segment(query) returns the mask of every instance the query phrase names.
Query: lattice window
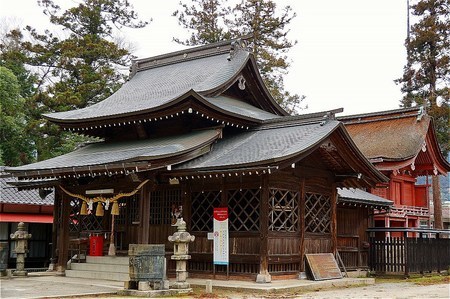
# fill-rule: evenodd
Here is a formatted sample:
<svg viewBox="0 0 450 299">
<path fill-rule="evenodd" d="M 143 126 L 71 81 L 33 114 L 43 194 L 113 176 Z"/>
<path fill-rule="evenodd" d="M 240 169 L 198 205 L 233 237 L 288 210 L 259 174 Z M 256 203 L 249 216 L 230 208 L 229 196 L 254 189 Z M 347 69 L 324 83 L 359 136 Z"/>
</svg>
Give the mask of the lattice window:
<svg viewBox="0 0 450 299">
<path fill-rule="evenodd" d="M 228 193 L 229 221 L 229 227 L 230 231 L 259 231 L 260 193 L 260 189 L 244 189 L 242 190 L 229 190 Z"/>
<path fill-rule="evenodd" d="M 331 227 L 331 211 L 330 196 L 312 193 L 306 193 L 305 206 L 305 220 L 306 232 L 317 233 L 330 233 Z"/>
<path fill-rule="evenodd" d="M 221 202 L 221 193 L 217 191 L 203 191 L 201 192 L 192 192 L 192 206 L 191 229 L 192 231 L 207 232 L 213 232 L 213 207 L 219 207 Z"/>
<path fill-rule="evenodd" d="M 269 230 L 272 231 L 295 232 L 298 231 L 299 215 L 298 197 L 299 193 L 294 191 L 275 189 L 270 189 L 269 206 Z"/>
<path fill-rule="evenodd" d="M 99 231 L 103 230 L 102 217 L 95 216 L 95 211 L 94 211 L 87 215 L 80 215 L 81 201 L 77 199 L 70 199 L 69 230 L 71 232 L 76 232 L 78 233 L 84 231 Z"/>
<path fill-rule="evenodd" d="M 139 222 L 139 202 L 140 194 L 135 194 L 134 196 L 121 198 L 119 201 L 119 215 L 115 216 L 115 223 L 118 224 L 127 224 L 125 223 L 132 224 L 138 222 Z"/>
<path fill-rule="evenodd" d="M 156 224 L 154 225 L 165 224 L 172 224 L 172 213 L 175 208 L 177 209 L 182 206 L 181 189 L 167 189 L 165 190 L 159 190 L 151 192 L 150 197 L 150 224 Z"/>
</svg>

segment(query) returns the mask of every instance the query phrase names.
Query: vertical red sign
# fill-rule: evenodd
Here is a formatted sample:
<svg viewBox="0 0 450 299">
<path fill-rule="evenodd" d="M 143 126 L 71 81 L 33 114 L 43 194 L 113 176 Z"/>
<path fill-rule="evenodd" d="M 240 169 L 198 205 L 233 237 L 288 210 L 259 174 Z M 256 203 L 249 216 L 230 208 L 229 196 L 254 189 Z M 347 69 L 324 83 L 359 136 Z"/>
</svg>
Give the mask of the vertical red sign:
<svg viewBox="0 0 450 299">
<path fill-rule="evenodd" d="M 221 265 L 229 265 L 229 251 L 228 238 L 229 240 L 228 231 L 228 208 L 224 207 L 214 208 L 213 215 L 213 231 L 214 249 L 213 258 L 214 264 Z"/>
</svg>

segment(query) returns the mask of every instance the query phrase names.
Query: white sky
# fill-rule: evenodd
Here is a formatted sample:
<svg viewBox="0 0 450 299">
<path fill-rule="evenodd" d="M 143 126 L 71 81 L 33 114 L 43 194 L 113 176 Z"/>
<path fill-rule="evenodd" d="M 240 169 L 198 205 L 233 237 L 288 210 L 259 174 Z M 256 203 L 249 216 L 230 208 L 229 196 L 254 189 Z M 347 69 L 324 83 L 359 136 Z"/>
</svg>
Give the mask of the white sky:
<svg viewBox="0 0 450 299">
<path fill-rule="evenodd" d="M 379 0 L 375 1 L 361 0 L 276 0 L 279 9 L 289 4 L 297 14 L 290 26 L 289 39 L 298 41 L 297 45 L 287 53 L 291 63 L 289 73 L 285 79 L 285 88 L 291 92 L 307 96 L 305 103 L 309 107 L 300 113 L 307 113 L 344 107 L 343 115 L 372 112 L 398 108 L 401 97 L 400 88 L 392 80 L 401 77 L 406 58 L 406 52 L 403 44 L 406 36 L 406 0 Z M 187 33 L 171 15 L 178 7 L 179 0 L 154 1 L 144 0 L 130 0 L 142 20 L 154 19 L 146 28 L 123 31 L 128 41 L 133 44 L 136 50 L 133 54 L 140 58 L 149 57 L 186 48 L 172 41 L 173 36 L 182 37 Z M 0 19 L 4 24 L 4 18 L 22 26 L 31 25 L 42 30 L 48 27 L 48 19 L 37 5 L 35 0 L 1 0 Z"/>
</svg>

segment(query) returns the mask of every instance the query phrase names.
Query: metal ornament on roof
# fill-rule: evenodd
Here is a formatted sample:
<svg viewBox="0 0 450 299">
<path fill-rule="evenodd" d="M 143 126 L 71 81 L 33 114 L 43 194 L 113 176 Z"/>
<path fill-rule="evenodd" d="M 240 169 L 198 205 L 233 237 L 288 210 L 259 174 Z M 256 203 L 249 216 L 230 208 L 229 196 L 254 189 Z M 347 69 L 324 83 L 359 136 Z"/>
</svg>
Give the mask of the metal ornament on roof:
<svg viewBox="0 0 450 299">
<path fill-rule="evenodd" d="M 120 198 L 124 197 L 128 197 L 133 195 L 137 193 L 149 180 L 148 178 L 147 180 L 143 181 L 140 185 L 131 192 L 125 193 L 119 193 L 112 197 L 107 198 L 102 196 L 98 196 L 93 198 L 91 198 L 78 194 L 72 193 L 65 189 L 64 187 L 60 186 L 63 192 L 72 197 L 78 198 L 78 199 L 82 200 L 82 205 L 80 211 L 80 215 L 88 215 L 88 205 L 91 212 L 93 209 L 93 204 L 97 202 L 96 216 L 104 216 L 103 202 L 105 205 L 104 209 L 108 210 L 111 203 L 113 204 L 111 212 L 112 215 L 119 215 L 119 209 L 118 202 Z"/>
</svg>

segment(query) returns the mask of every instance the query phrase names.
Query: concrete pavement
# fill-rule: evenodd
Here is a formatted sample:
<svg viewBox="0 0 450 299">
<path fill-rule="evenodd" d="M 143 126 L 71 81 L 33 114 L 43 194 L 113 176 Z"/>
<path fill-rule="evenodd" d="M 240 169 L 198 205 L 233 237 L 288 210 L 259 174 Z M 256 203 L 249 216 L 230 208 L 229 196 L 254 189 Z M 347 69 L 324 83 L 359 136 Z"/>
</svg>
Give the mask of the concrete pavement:
<svg viewBox="0 0 450 299">
<path fill-rule="evenodd" d="M 106 297 L 115 295 L 119 290 L 123 290 L 124 283 L 116 281 L 84 279 L 58 276 L 53 272 L 42 272 L 38 273 L 29 273 L 28 277 L 4 277 L 0 278 L 0 298 L 9 299 L 17 298 L 24 299 L 47 298 L 80 297 L 94 297 L 101 296 Z M 276 280 L 269 283 L 262 284 L 250 281 L 220 280 L 212 280 L 213 290 L 218 288 L 232 291 L 235 290 L 264 293 L 273 293 L 287 291 L 309 291 L 334 287 L 341 287 L 359 285 L 367 285 L 374 284 L 374 279 L 370 278 L 346 278 L 340 279 L 320 281 L 300 280 L 295 279 L 289 280 Z M 198 286 L 205 287 L 207 279 L 195 279 L 193 278 L 188 280 L 192 286 Z"/>
</svg>

